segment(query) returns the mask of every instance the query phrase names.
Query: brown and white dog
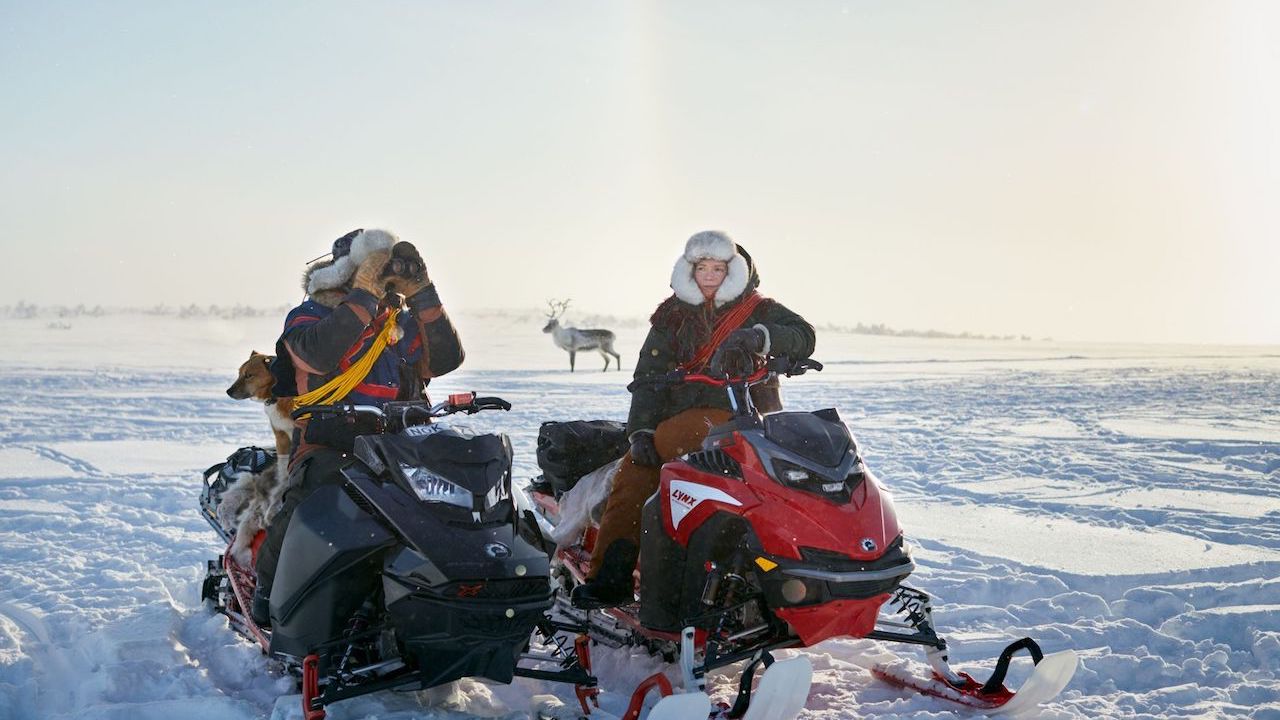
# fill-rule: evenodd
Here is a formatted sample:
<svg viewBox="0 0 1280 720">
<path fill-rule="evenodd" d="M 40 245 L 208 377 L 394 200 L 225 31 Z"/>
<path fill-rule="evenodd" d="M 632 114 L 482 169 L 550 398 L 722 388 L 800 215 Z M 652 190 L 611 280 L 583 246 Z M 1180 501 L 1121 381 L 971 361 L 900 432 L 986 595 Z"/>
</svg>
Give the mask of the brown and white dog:
<svg viewBox="0 0 1280 720">
<path fill-rule="evenodd" d="M 253 399 L 262 401 L 274 438 L 277 458 L 274 470 L 256 475 L 245 474 L 224 494 L 218 509 L 219 521 L 229 530 L 234 529 L 235 537 L 232 552 L 238 560 L 247 564 L 249 560 L 249 549 L 258 530 L 265 529 L 271 517 L 278 511 L 283 494 L 287 487 L 288 467 L 292 444 L 293 421 L 290 417 L 292 398 L 277 398 L 271 392 L 274 380 L 269 368 L 275 357 L 252 351 L 249 359 L 240 366 L 237 379 L 226 391 L 228 396 L 236 400 Z"/>
<path fill-rule="evenodd" d="M 270 371 L 273 356 L 251 351 L 250 358 L 240 366 L 237 379 L 226 391 L 227 395 L 234 399 L 241 400 L 253 398 L 264 403 L 266 413 L 275 438 L 275 445 L 278 458 L 286 460 L 291 452 L 294 423 L 289 415 L 292 405 L 291 398 L 277 398 L 271 392 L 275 381 Z"/>
</svg>

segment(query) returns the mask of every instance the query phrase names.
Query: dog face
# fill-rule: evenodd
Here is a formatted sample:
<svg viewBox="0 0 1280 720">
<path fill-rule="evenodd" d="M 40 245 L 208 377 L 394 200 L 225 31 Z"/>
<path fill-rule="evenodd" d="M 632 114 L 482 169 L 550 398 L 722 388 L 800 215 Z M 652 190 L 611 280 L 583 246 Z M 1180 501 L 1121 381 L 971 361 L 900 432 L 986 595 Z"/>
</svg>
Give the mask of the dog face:
<svg viewBox="0 0 1280 720">
<path fill-rule="evenodd" d="M 240 366 L 237 380 L 226 390 L 226 394 L 231 398 L 239 400 L 253 398 L 265 401 L 271 397 L 271 389 L 274 383 L 274 379 L 269 370 L 270 363 L 274 360 L 274 356 L 266 355 L 253 351 L 248 360 Z"/>
</svg>

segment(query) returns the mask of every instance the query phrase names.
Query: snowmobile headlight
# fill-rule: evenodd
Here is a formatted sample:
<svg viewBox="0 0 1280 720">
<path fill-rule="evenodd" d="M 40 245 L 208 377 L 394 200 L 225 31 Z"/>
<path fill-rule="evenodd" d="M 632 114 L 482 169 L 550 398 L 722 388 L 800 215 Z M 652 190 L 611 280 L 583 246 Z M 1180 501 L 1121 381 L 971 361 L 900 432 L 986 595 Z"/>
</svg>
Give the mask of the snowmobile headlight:
<svg viewBox="0 0 1280 720">
<path fill-rule="evenodd" d="M 794 605 L 802 603 L 808 595 L 808 589 L 804 581 L 796 578 L 791 578 L 784 582 L 781 587 L 781 592 L 785 601 Z"/>
<path fill-rule="evenodd" d="M 496 485 L 485 495 L 484 508 L 486 511 L 494 508 L 501 502 L 510 498 L 510 484 L 506 475 L 504 474 L 503 480 Z"/>
<path fill-rule="evenodd" d="M 822 473 L 779 458 L 773 458 L 772 463 L 773 477 L 781 484 L 793 488 L 822 495 L 829 498 L 847 497 L 848 489 L 846 483 L 843 479 L 833 478 Z"/>
<path fill-rule="evenodd" d="M 831 482 L 820 476 L 816 476 L 804 469 L 788 469 L 783 474 L 789 483 L 801 486 L 808 481 L 815 480 L 821 488 L 823 492 L 831 493 L 840 492 L 845 488 L 843 482 Z"/>
<path fill-rule="evenodd" d="M 411 466 L 401 462 L 399 466 L 402 473 L 417 496 L 424 502 L 437 502 L 452 505 L 470 510 L 473 505 L 471 493 L 458 485 L 422 467 Z"/>
<path fill-rule="evenodd" d="M 793 463 L 779 459 L 773 459 L 772 464 L 774 477 L 783 484 L 800 487 L 815 479 L 813 473 L 807 469 Z"/>
</svg>

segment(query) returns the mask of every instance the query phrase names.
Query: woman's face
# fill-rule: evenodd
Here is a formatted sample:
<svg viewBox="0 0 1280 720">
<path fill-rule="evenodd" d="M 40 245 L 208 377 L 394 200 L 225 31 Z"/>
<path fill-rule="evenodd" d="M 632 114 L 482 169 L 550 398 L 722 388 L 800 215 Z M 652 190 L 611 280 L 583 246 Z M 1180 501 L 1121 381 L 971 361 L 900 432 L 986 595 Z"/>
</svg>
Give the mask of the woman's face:
<svg viewBox="0 0 1280 720">
<path fill-rule="evenodd" d="M 713 298 L 727 275 L 728 264 L 723 261 L 705 259 L 697 262 L 694 268 L 694 278 L 705 299 L 709 300 Z"/>
</svg>

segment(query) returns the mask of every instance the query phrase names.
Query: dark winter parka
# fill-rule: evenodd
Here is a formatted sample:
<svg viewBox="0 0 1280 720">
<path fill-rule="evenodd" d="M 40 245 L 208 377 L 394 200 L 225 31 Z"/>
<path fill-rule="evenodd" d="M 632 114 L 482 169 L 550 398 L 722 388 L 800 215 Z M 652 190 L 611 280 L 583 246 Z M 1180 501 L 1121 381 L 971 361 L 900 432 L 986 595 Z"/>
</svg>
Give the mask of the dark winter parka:
<svg viewBox="0 0 1280 720">
<path fill-rule="evenodd" d="M 690 383 L 673 385 L 657 382 L 679 366 L 690 361 L 711 336 L 719 319 L 740 304 L 759 285 L 759 276 L 751 258 L 741 246 L 736 246 L 737 253 L 746 261 L 746 279 L 744 288 L 731 300 L 717 307 L 714 300 L 692 303 L 694 296 L 672 283 L 677 292 L 660 304 L 651 318 L 651 327 L 636 364 L 627 432 L 652 431 L 664 420 L 695 407 L 731 409 L 726 391 L 722 388 Z M 815 347 L 814 328 L 799 315 L 774 300 L 766 298 L 751 313 L 741 327 L 763 326 L 769 337 L 768 355 L 785 355 L 793 359 L 804 359 L 811 356 Z M 761 407 L 761 410 L 775 410 L 779 407 Z"/>
<path fill-rule="evenodd" d="M 308 299 L 289 313 L 277 345 L 277 357 L 287 358 L 292 378 L 281 377 L 281 369 L 273 368 L 278 381 L 277 392 L 292 379 L 295 387 L 288 389 L 299 395 L 318 388 L 345 370 L 365 353 L 386 320 L 386 311 L 379 308 L 379 299 L 366 290 L 342 288 L 312 293 Z M 397 324 L 402 336 L 380 355 L 369 374 L 343 402 L 379 405 L 392 400 L 422 398 L 428 379 L 450 372 L 462 363 L 464 354 L 457 332 L 444 310 L 434 285 L 430 285 L 405 301 L 409 310 L 400 313 Z M 291 465 L 297 462 L 311 449 L 305 441 L 305 424 L 300 422 L 299 434 L 304 440 L 291 459 Z M 316 265 L 312 272 L 324 266 Z"/>
</svg>

